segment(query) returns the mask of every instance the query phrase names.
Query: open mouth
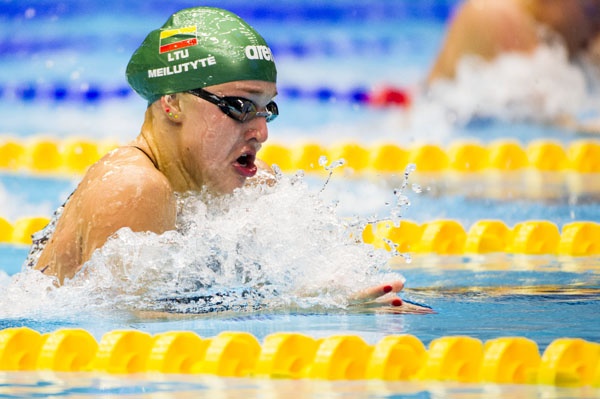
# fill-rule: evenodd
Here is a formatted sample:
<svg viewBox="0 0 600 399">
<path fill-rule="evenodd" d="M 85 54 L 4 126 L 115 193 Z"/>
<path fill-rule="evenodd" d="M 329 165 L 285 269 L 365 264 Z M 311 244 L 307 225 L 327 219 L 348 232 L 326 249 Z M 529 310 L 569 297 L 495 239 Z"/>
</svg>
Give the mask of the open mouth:
<svg viewBox="0 0 600 399">
<path fill-rule="evenodd" d="M 234 166 L 242 176 L 246 177 L 252 177 L 256 174 L 257 170 L 255 163 L 255 155 L 250 153 L 245 153 L 238 157 L 235 162 Z"/>
</svg>

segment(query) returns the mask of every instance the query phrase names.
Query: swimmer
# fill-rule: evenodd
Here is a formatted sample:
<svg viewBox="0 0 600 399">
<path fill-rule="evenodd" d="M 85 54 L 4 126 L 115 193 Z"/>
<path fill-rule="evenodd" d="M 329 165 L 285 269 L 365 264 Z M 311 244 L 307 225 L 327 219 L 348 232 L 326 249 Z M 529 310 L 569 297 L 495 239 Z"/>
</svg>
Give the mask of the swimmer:
<svg viewBox="0 0 600 399">
<path fill-rule="evenodd" d="M 449 25 L 442 48 L 427 78 L 429 84 L 438 79 L 451 79 L 455 76 L 457 65 L 465 55 L 477 55 L 486 60 L 490 60 L 502 53 L 509 52 L 531 53 L 545 39 L 544 30 L 551 32 L 562 41 L 572 60 L 587 52 L 590 57 L 600 61 L 598 49 L 600 28 L 600 0 L 466 0 L 458 8 Z"/>
<path fill-rule="evenodd" d="M 196 7 L 182 10 L 172 15 L 162 27 L 151 32 L 132 56 L 126 70 L 129 85 L 148 103 L 140 133 L 132 142 L 113 151 L 91 166 L 76 189 L 55 215 L 47 228 L 35 236 L 27 264 L 45 274 L 57 277 L 58 285 L 73 277 L 98 249 L 121 228 L 129 228 L 135 232 L 152 232 L 159 234 L 176 229 L 177 193 L 206 191 L 213 195 L 226 195 L 255 179 L 259 171 L 269 168 L 257 159 L 257 154 L 268 137 L 267 124 L 278 116 L 278 107 L 273 100 L 277 93 L 275 62 L 267 43 L 255 30 L 237 16 L 225 10 L 207 7 Z M 357 293 L 353 300 L 363 302 L 367 307 L 376 306 L 397 311 L 420 312 L 425 308 L 402 301 L 396 294 L 403 288 L 403 280 L 397 280 Z"/>
</svg>

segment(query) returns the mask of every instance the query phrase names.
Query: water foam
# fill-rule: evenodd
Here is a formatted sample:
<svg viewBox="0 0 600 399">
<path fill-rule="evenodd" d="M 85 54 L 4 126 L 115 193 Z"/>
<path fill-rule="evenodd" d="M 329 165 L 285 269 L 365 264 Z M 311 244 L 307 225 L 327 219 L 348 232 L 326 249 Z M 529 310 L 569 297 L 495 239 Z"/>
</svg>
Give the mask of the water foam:
<svg viewBox="0 0 600 399">
<path fill-rule="evenodd" d="M 135 233 L 128 229 L 122 229 L 92 256 L 77 275 L 59 288 L 55 287 L 52 279 L 36 271 L 23 271 L 8 281 L 0 281 L 4 287 L 0 300 L 0 317 L 46 317 L 67 316 L 97 310 L 150 310 L 200 313 L 225 310 L 344 308 L 348 305 L 348 298 L 359 290 L 401 277 L 397 273 L 385 272 L 390 253 L 359 242 L 364 223 L 360 218 L 350 219 L 339 217 L 334 203 L 324 201 L 318 192 L 313 192 L 300 175 L 289 177 L 279 175 L 275 184 L 261 184 L 240 189 L 230 196 L 214 198 L 204 193 L 181 196 L 177 230 L 158 235 L 151 233 Z"/>
<path fill-rule="evenodd" d="M 585 106 L 588 95 L 586 76 L 583 70 L 570 61 L 563 46 L 558 43 L 538 47 L 532 54 L 506 53 L 489 62 L 475 56 L 465 56 L 458 65 L 455 80 L 441 80 L 434 83 L 425 97 L 420 98 L 417 110 L 430 118 L 433 114 L 459 125 L 465 124 L 474 118 L 489 118 L 509 122 L 520 121 L 551 122 L 565 115 L 577 116 Z"/>
</svg>

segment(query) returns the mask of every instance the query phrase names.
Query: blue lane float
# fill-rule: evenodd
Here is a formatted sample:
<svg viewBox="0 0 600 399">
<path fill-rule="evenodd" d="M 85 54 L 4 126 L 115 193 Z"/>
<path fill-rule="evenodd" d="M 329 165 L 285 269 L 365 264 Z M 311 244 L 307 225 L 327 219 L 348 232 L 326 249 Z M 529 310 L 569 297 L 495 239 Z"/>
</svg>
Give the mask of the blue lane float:
<svg viewBox="0 0 600 399">
<path fill-rule="evenodd" d="M 269 45 L 276 57 L 291 57 L 302 58 L 312 56 L 336 56 L 348 54 L 360 54 L 381 55 L 390 54 L 397 45 L 397 39 L 391 36 L 386 37 L 369 38 L 357 37 L 346 37 L 341 46 L 339 39 L 334 40 L 320 37 L 318 41 L 301 41 L 301 40 L 285 42 L 269 41 Z M 60 36 L 39 38 L 35 37 L 24 38 L 20 37 L 10 37 L 5 39 L 0 47 L 0 57 L 22 58 L 46 52 L 68 51 L 85 52 L 99 49 L 105 45 L 98 35 L 79 35 L 75 37 Z M 117 36 L 113 39 L 123 46 L 134 48 L 142 41 L 143 37 L 128 35 Z"/>
<path fill-rule="evenodd" d="M 132 95 L 133 91 L 125 84 L 117 86 L 105 86 L 97 84 L 86 84 L 76 87 L 71 86 L 60 83 L 38 85 L 33 82 L 24 82 L 0 87 L 0 99 L 24 102 L 43 101 L 59 102 L 70 101 L 89 103 L 95 103 L 106 100 L 115 99 L 124 99 Z M 383 86 L 374 90 L 361 87 L 350 88 L 343 91 L 325 86 L 313 88 L 305 88 L 293 85 L 284 85 L 279 88 L 280 97 L 298 100 L 315 100 L 321 102 L 339 101 L 351 103 L 378 106 L 394 106 L 405 107 L 410 104 L 411 96 L 407 89 Z"/>
<path fill-rule="evenodd" d="M 239 0 L 232 0 L 227 3 L 227 8 L 245 19 L 265 21 L 304 21 L 308 20 L 324 22 L 365 21 L 412 19 L 446 20 L 460 0 L 400 0 L 392 1 L 366 0 L 349 7 L 347 3 L 335 1 L 315 4 L 314 2 L 250 2 Z M 143 11 L 145 15 L 164 15 L 172 11 L 191 6 L 189 2 L 184 0 L 174 1 L 167 4 L 160 0 L 147 0 L 140 4 L 137 10 L 134 3 L 116 1 L 102 2 L 58 2 L 51 0 L 39 0 L 34 2 L 4 2 L 1 13 L 3 18 L 18 19 L 38 17 L 45 18 L 56 18 L 78 16 L 87 14 L 98 15 L 106 12 L 124 14 Z M 222 7 L 222 0 L 206 0 L 202 5 Z"/>
<path fill-rule="evenodd" d="M 13 100 L 24 102 L 43 101 L 61 102 L 66 101 L 87 102 L 87 103 L 113 99 L 123 99 L 129 97 L 133 92 L 129 87 L 125 85 L 109 87 L 93 84 L 74 87 L 58 83 L 47 85 L 37 85 L 31 81 L 14 85 L 0 86 L 0 99 Z"/>
</svg>

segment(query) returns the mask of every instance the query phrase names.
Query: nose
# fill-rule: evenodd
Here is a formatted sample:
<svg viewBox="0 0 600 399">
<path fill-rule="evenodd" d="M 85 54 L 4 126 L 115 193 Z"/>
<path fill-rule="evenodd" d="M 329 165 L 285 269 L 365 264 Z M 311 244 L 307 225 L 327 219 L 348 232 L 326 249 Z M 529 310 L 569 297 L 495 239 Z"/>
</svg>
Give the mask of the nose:
<svg viewBox="0 0 600 399">
<path fill-rule="evenodd" d="M 246 123 L 248 124 L 248 128 L 246 132 L 246 139 L 249 140 L 254 139 L 262 144 L 267 141 L 268 137 L 268 129 L 266 119 L 263 117 L 258 117 Z"/>
</svg>

